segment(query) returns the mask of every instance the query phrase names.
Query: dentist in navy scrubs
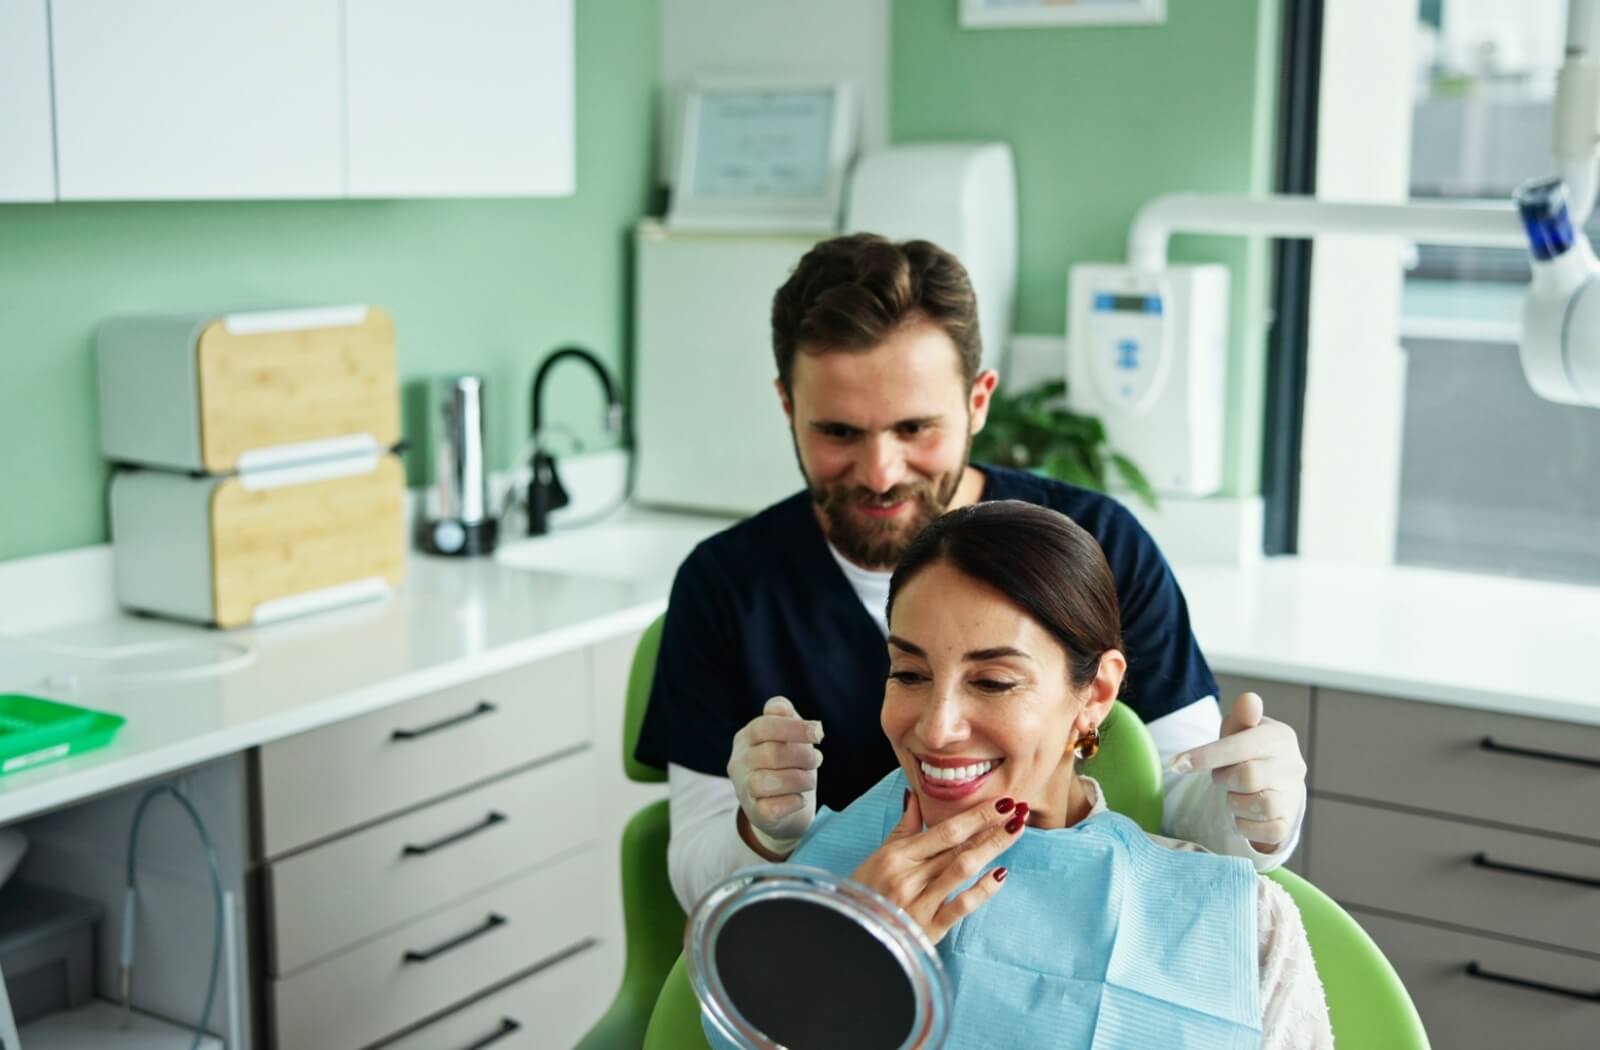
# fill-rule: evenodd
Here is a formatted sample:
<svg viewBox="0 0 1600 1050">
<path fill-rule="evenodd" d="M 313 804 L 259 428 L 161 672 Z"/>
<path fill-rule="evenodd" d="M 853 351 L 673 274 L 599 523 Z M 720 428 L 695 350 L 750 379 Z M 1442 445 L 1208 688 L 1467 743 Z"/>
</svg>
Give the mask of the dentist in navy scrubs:
<svg viewBox="0 0 1600 1050">
<path fill-rule="evenodd" d="M 669 869 L 675 892 L 686 909 L 719 879 L 747 865 L 788 855 L 823 804 L 840 812 L 897 766 L 878 719 L 888 669 L 886 603 L 891 572 L 918 532 L 943 512 L 986 500 L 1023 500 L 1060 511 L 1090 533 L 1105 552 L 1121 602 L 1128 669 L 1122 697 L 1148 725 L 1166 767 L 1163 834 L 1251 861 L 1259 872 L 1279 866 L 1298 842 L 1305 805 L 1305 765 L 1294 730 L 1264 714 L 1262 698 L 1249 692 L 1224 705 L 1191 628 L 1183 595 L 1161 552 L 1129 511 L 1111 497 L 1032 474 L 970 462 L 971 439 L 982 429 L 998 376 L 982 367 L 975 294 L 960 261 L 934 244 L 857 234 L 820 242 L 807 253 L 773 299 L 771 329 L 779 398 L 790 425 L 804 487 L 799 492 L 699 544 L 678 570 L 670 597 L 653 688 L 636 752 L 638 760 L 668 770 L 671 814 Z"/>
</svg>

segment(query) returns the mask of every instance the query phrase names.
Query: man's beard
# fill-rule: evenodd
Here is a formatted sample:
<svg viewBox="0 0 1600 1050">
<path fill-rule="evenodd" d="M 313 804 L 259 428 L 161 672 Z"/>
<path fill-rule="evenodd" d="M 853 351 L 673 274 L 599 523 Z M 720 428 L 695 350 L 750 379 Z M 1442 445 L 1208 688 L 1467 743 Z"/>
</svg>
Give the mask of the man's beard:
<svg viewBox="0 0 1600 1050">
<path fill-rule="evenodd" d="M 845 484 L 815 485 L 800 464 L 812 499 L 825 518 L 828 541 L 848 560 L 862 567 L 877 570 L 893 570 L 920 531 L 946 511 L 962 481 L 970 457 L 971 441 L 969 436 L 959 467 L 951 473 L 935 479 L 899 484 L 881 495 L 861 486 Z M 903 501 L 911 501 L 910 511 L 889 519 L 876 519 L 861 513 L 862 506 L 887 507 Z"/>
</svg>

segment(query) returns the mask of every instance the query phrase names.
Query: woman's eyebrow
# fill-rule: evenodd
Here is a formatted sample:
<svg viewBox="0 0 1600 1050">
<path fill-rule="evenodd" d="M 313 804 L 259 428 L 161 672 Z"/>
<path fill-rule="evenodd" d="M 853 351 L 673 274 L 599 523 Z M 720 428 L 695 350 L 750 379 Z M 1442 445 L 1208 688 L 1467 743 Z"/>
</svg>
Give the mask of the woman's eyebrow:
<svg viewBox="0 0 1600 1050">
<path fill-rule="evenodd" d="M 889 645 L 902 650 L 911 655 L 919 657 L 925 657 L 926 653 L 922 648 L 904 639 L 890 633 L 887 639 Z"/>
<path fill-rule="evenodd" d="M 1031 661 L 1029 654 L 1019 649 L 1009 646 L 999 646 L 983 649 L 970 651 L 964 654 L 963 661 L 978 662 L 1011 657 L 1017 657 Z"/>
</svg>

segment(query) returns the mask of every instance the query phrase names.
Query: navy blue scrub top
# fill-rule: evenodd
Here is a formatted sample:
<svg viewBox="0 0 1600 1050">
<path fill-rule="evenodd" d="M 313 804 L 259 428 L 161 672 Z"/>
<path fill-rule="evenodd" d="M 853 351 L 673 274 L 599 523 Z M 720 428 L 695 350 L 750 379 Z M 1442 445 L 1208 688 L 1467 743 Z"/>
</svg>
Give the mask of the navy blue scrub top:
<svg viewBox="0 0 1600 1050">
<path fill-rule="evenodd" d="M 704 773 L 725 776 L 733 738 L 773 696 L 787 696 L 802 717 L 823 722 L 825 761 L 819 771 L 818 802 L 839 812 L 897 766 L 878 721 L 889 664 L 885 640 L 830 552 L 805 490 L 699 544 L 678 570 L 671 593 L 651 696 L 636 750 L 637 760 L 662 769 L 670 762 Z M 1101 494 L 1020 471 L 984 465 L 984 500 L 1019 499 L 1061 511 L 1095 537 L 1103 548 L 1117 586 L 1128 669 L 1122 697 L 1147 723 L 1219 691 L 1193 636 L 1184 597 L 1155 542 L 1124 506 Z"/>
</svg>

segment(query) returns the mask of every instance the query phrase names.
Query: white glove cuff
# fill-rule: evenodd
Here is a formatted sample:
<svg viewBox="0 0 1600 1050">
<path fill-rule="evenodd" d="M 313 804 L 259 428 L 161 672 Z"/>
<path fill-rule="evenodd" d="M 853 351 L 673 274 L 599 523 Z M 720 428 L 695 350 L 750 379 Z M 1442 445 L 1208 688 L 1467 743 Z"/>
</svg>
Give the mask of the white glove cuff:
<svg viewBox="0 0 1600 1050">
<path fill-rule="evenodd" d="M 753 823 L 749 822 L 750 830 L 756 839 L 764 849 L 773 854 L 785 856 L 793 852 L 801 838 L 777 838 L 769 835 Z"/>
</svg>

